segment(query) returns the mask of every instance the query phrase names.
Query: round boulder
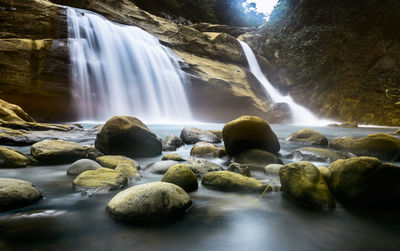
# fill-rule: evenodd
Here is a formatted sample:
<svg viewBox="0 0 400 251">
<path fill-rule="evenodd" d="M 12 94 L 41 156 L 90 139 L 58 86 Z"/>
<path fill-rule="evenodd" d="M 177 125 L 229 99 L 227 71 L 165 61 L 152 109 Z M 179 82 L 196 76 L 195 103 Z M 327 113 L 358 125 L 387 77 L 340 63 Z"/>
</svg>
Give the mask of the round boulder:
<svg viewBox="0 0 400 251">
<path fill-rule="evenodd" d="M 118 219 L 139 221 L 148 220 L 171 219 L 183 215 L 190 207 L 192 203 L 190 197 L 183 189 L 176 185 L 164 182 L 154 182 L 145 184 L 134 186 L 119 193 L 108 203 L 106 210 L 114 217 Z"/>
<path fill-rule="evenodd" d="M 214 172 L 208 173 L 203 177 L 202 183 L 203 185 L 213 189 L 218 190 L 234 192 L 258 192 L 260 193 L 264 191 L 266 187 L 266 185 L 260 181 L 255 179 L 251 177 L 247 177 L 243 175 L 234 172 L 226 171 L 218 171 Z"/>
<path fill-rule="evenodd" d="M 32 162 L 30 158 L 19 152 L 9 148 L 5 147 L 0 147 L 0 168 L 18 168 L 25 167 L 30 164 Z"/>
<path fill-rule="evenodd" d="M 93 188 L 104 188 L 110 190 L 118 189 L 123 187 L 127 184 L 127 179 L 124 175 L 117 171 L 107 168 L 101 168 L 99 169 L 86 171 L 82 173 L 73 180 L 74 187 Z"/>
<path fill-rule="evenodd" d="M 210 143 L 202 142 L 197 142 L 192 148 L 190 152 L 190 155 L 193 156 L 205 158 L 219 158 L 225 156 L 226 154 L 225 150 L 221 148 L 219 148 L 214 145 Z"/>
<path fill-rule="evenodd" d="M 167 160 L 165 161 L 159 161 L 151 164 L 145 168 L 146 171 L 149 170 L 153 173 L 158 174 L 165 174 L 168 170 L 168 169 L 174 165 L 179 164 L 179 162 L 171 160 Z"/>
<path fill-rule="evenodd" d="M 162 142 L 162 150 L 165 151 L 175 151 L 180 147 L 184 145 L 184 143 L 182 139 L 174 135 L 168 135 Z"/>
<path fill-rule="evenodd" d="M 88 159 L 81 159 L 79 160 L 74 162 L 67 170 L 67 175 L 72 175 L 76 176 L 80 174 L 85 171 L 91 170 L 95 170 L 103 167 L 96 162 L 92 160 Z"/>
<path fill-rule="evenodd" d="M 6 178 L 0 178 L 0 211 L 4 211 L 26 206 L 31 204 L 37 201 L 42 198 L 42 196 L 39 190 L 29 182 L 23 180 Z"/>
<path fill-rule="evenodd" d="M 180 138 L 187 144 L 194 144 L 198 142 L 216 143 L 220 143 L 221 141 L 216 135 L 206 130 L 201 129 L 193 127 L 185 127 L 181 132 Z"/>
<path fill-rule="evenodd" d="M 195 174 L 200 176 L 210 172 L 219 171 L 224 169 L 221 166 L 211 162 L 204 159 L 194 159 L 189 161 L 188 161 L 187 165 Z"/>
<path fill-rule="evenodd" d="M 58 140 L 46 140 L 33 144 L 30 149 L 32 156 L 36 159 L 43 162 L 48 163 L 59 164 L 66 163 L 70 163 L 80 159 L 88 157 L 88 148 L 77 143 L 68 141 Z"/>
<path fill-rule="evenodd" d="M 303 129 L 291 134 L 288 138 L 287 136 L 286 141 L 288 141 L 306 144 L 317 145 L 321 145 L 325 146 L 328 145 L 328 140 L 325 136 L 318 132 L 312 129 Z"/>
<path fill-rule="evenodd" d="M 257 149 L 251 149 L 240 153 L 236 158 L 235 156 L 235 162 L 247 165 L 250 169 L 251 170 L 255 170 L 264 171 L 265 166 L 271 164 L 282 164 L 281 160 L 280 160 L 273 154 L 269 152 Z"/>
<path fill-rule="evenodd" d="M 198 184 L 197 179 L 194 173 L 185 165 L 181 164 L 177 164 L 169 168 L 167 172 L 164 175 L 161 181 L 171 183 L 177 185 L 182 188 L 187 192 L 190 192 L 195 190 L 198 188 Z"/>
<path fill-rule="evenodd" d="M 119 165 L 121 164 L 125 164 L 130 165 L 138 170 L 140 170 L 140 165 L 134 160 L 124 156 L 118 155 L 106 155 L 96 158 L 96 162 L 97 162 L 103 167 L 114 169 Z"/>
<path fill-rule="evenodd" d="M 128 116 L 115 116 L 108 120 L 97 135 L 95 142 L 95 147 L 103 153 L 111 155 L 122 155 L 130 157 L 146 157 L 159 155 L 161 154 L 162 146 L 161 140 L 145 125 L 137 118 Z"/>
<path fill-rule="evenodd" d="M 227 153 L 231 155 L 235 155 L 246 150 L 253 149 L 259 149 L 264 150 L 270 152 L 274 154 L 278 153 L 280 149 L 280 145 L 277 137 L 270 127 L 266 121 L 258 117 L 254 116 L 242 116 L 226 124 L 223 129 L 222 133 L 225 146 Z"/>
</svg>

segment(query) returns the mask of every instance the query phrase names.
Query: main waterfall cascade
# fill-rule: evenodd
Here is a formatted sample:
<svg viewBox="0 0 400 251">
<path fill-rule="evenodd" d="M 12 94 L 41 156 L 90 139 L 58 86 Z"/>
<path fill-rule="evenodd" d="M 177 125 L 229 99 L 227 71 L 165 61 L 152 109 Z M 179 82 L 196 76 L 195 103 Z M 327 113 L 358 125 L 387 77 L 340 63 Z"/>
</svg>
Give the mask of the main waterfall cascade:
<svg viewBox="0 0 400 251">
<path fill-rule="evenodd" d="M 159 40 L 141 28 L 114 23 L 97 14 L 84 10 L 74 9 L 67 7 L 68 21 L 69 45 L 72 68 L 71 76 L 73 87 L 75 102 L 78 108 L 78 115 L 80 120 L 105 120 L 114 115 L 134 115 L 147 122 L 157 121 L 161 122 L 172 121 L 191 121 L 191 114 L 185 92 L 184 85 L 187 80 L 179 65 L 180 58 L 168 48 L 160 44 Z"/>
<path fill-rule="evenodd" d="M 304 107 L 294 102 L 292 98 L 288 95 L 284 96 L 277 90 L 273 87 L 264 75 L 261 70 L 255 55 L 251 48 L 250 48 L 248 44 L 242 41 L 238 40 L 240 43 L 245 53 L 249 66 L 251 72 L 258 80 L 264 88 L 266 93 L 271 99 L 272 103 L 287 103 L 291 110 L 293 118 L 293 123 L 297 124 L 312 125 L 326 125 L 333 122 L 331 121 L 318 119 L 315 115 Z"/>
</svg>

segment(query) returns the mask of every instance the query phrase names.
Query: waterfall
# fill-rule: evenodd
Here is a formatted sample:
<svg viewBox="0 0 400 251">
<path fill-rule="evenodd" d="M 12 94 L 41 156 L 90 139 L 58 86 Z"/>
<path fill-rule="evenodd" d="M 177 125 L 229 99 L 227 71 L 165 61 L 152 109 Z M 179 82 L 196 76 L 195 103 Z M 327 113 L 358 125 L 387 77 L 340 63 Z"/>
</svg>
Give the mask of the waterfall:
<svg viewBox="0 0 400 251">
<path fill-rule="evenodd" d="M 287 103 L 291 110 L 293 118 L 293 122 L 296 124 L 313 125 L 326 125 L 333 122 L 332 121 L 319 119 L 311 112 L 309 110 L 293 101 L 293 99 L 289 95 L 285 96 L 279 93 L 279 91 L 273 87 L 264 75 L 261 70 L 255 55 L 252 50 L 247 43 L 242 41 L 238 40 L 242 47 L 249 65 L 250 71 L 257 79 L 261 83 L 264 88 L 266 93 L 271 99 L 272 103 Z"/>
<path fill-rule="evenodd" d="M 185 91 L 186 76 L 180 68 L 179 63 L 180 58 L 168 48 L 160 44 L 159 40 L 145 31 L 137 27 L 123 25 L 112 22 L 101 16 L 92 12 L 67 7 L 70 57 L 72 66 L 71 71 L 71 77 L 75 104 L 78 108 L 78 115 L 80 120 L 105 120 L 115 115 L 133 115 L 147 122 L 152 121 L 164 122 L 173 120 L 178 121 L 186 121 L 191 120 L 191 114 Z"/>
</svg>

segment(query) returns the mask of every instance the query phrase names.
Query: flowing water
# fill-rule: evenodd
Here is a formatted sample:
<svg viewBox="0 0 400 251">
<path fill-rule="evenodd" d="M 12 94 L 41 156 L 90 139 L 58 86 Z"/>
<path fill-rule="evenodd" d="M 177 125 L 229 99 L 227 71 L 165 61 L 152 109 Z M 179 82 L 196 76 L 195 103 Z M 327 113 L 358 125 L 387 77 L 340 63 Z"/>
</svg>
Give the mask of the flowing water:
<svg viewBox="0 0 400 251">
<path fill-rule="evenodd" d="M 125 223 L 111 218 L 105 210 L 107 203 L 118 191 L 89 191 L 83 192 L 72 188 L 73 177 L 65 175 L 69 165 L 48 165 L 16 169 L 0 169 L 0 177 L 24 179 L 33 183 L 41 190 L 46 198 L 28 207 L 0 213 L 0 250 L 155 250 L 282 250 L 286 251 L 357 250 L 398 250 L 400 243 L 400 212 L 391 210 L 379 211 L 351 208 L 338 204 L 334 210 L 328 211 L 311 209 L 298 204 L 285 197 L 281 192 L 268 193 L 260 200 L 257 195 L 247 195 L 210 190 L 202 186 L 199 178 L 199 189 L 190 194 L 194 205 L 184 217 L 172 223 L 158 225 Z M 378 132 L 393 133 L 395 128 L 365 128 L 347 129 L 323 127 L 307 127 L 317 130 L 329 138 L 346 135 L 359 137 Z M 293 161 L 285 156 L 293 150 L 302 146 L 283 141 L 289 134 L 303 128 L 298 126 L 284 125 L 271 125 L 280 140 L 282 160 L 286 163 Z M 184 125 L 149 125 L 151 129 L 162 139 L 169 134 L 179 135 Z M 161 180 L 162 176 L 146 171 L 141 171 L 143 178 L 139 181 L 131 181 L 129 186 Z M 82 144 L 93 144 L 95 134 L 87 134 L 87 136 L 69 137 Z M 143 167 L 150 163 L 161 160 L 161 155 L 151 158 L 142 158 L 136 159 Z M 191 146 L 183 146 L 175 152 L 188 159 Z M 206 129 L 221 129 L 223 124 L 203 124 L 194 126 Z M 263 174 L 251 173 L 265 182 L 274 178 Z M 214 161 L 226 167 L 226 159 L 215 159 Z M 29 147 L 15 147 L 24 152 L 29 152 Z M 94 125 L 85 124 L 86 129 Z M 320 165 L 326 165 L 330 163 L 314 163 Z"/>
<path fill-rule="evenodd" d="M 159 40 L 145 31 L 137 27 L 122 25 L 114 23 L 95 13 L 83 10 L 74 9 L 67 7 L 69 34 L 69 44 L 72 67 L 71 77 L 74 90 L 74 96 L 80 119 L 95 120 L 105 120 L 115 115 L 131 115 L 139 117 L 145 121 L 165 121 L 172 118 L 176 121 L 191 121 L 190 110 L 185 92 L 185 86 L 186 78 L 179 65 L 180 58 L 169 49 L 160 44 Z"/>
</svg>

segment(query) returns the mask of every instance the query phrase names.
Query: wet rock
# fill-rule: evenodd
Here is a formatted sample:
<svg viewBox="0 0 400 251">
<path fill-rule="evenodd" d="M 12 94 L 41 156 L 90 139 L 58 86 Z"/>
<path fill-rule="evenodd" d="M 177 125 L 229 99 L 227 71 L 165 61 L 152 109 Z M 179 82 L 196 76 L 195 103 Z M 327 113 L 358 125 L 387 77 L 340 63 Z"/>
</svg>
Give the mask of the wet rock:
<svg viewBox="0 0 400 251">
<path fill-rule="evenodd" d="M 329 183 L 330 182 L 332 178 L 332 174 L 329 168 L 327 167 L 321 166 L 319 166 L 317 167 L 320 172 L 320 173 L 323 177 L 325 180 L 328 185 Z"/>
<path fill-rule="evenodd" d="M 133 165 L 129 164 L 120 164 L 114 169 L 119 172 L 127 178 L 130 179 L 136 178 L 137 179 L 141 178 L 141 176 L 139 172 Z"/>
<path fill-rule="evenodd" d="M 322 208 L 335 208 L 335 203 L 333 197 L 324 178 L 321 174 L 316 166 L 309 162 L 301 161 L 284 165 L 280 170 L 279 175 L 281 182 L 281 187 L 282 191 L 296 201 L 315 207 Z"/>
<path fill-rule="evenodd" d="M 217 136 L 221 141 L 223 139 L 222 134 L 222 130 L 207 130 Z"/>
<path fill-rule="evenodd" d="M 169 168 L 167 172 L 164 175 L 161 181 L 171 183 L 176 185 L 180 187 L 186 191 L 186 192 L 190 192 L 195 190 L 198 188 L 198 184 L 197 179 L 195 175 L 186 165 L 180 164 L 176 164 Z"/>
<path fill-rule="evenodd" d="M 196 175 L 200 175 L 200 176 L 210 172 L 219 171 L 224 169 L 221 166 L 211 162 L 204 159 L 195 159 L 193 160 L 189 160 L 187 164 L 187 165 Z"/>
<path fill-rule="evenodd" d="M 9 103 L 1 99 L 0 100 L 0 121 L 3 122 L 35 122 L 34 119 L 29 116 L 22 108 L 17 105 Z"/>
<path fill-rule="evenodd" d="M 400 129 L 399 129 L 393 134 L 397 135 L 400 135 Z"/>
<path fill-rule="evenodd" d="M 179 155 L 177 154 L 166 154 L 164 155 L 163 155 L 162 159 L 163 161 L 166 160 L 183 161 L 187 161 Z"/>
<path fill-rule="evenodd" d="M 39 190 L 29 182 L 23 180 L 6 178 L 0 178 L 0 211 L 3 211 L 17 208 L 26 206 L 31 204 L 37 201 L 42 198 L 42 196 Z"/>
<path fill-rule="evenodd" d="M 284 165 L 280 164 L 268 164 L 270 165 L 266 165 L 264 169 L 264 173 L 268 175 L 272 174 L 275 175 L 279 175 L 279 172 L 281 168 Z"/>
<path fill-rule="evenodd" d="M 297 160 L 312 161 L 331 162 L 335 161 L 339 159 L 345 159 L 349 158 L 354 157 L 354 155 L 344 152 L 331 150 L 331 149 L 318 148 L 310 147 L 305 147 L 297 149 L 290 154 L 290 158 L 296 159 Z"/>
<path fill-rule="evenodd" d="M 127 178 L 118 171 L 107 168 L 101 168 L 99 169 L 86 171 L 82 173 L 73 180 L 73 186 L 81 188 L 103 188 L 109 190 L 119 189 L 123 187 L 127 184 Z"/>
<path fill-rule="evenodd" d="M 149 170 L 153 173 L 158 174 L 165 174 L 171 166 L 178 164 L 180 163 L 177 161 L 169 160 L 165 160 L 167 161 L 159 161 L 154 163 L 150 165 L 145 168 L 146 171 Z"/>
<path fill-rule="evenodd" d="M 345 160 L 337 160 L 329 166 L 332 174 L 332 178 L 329 184 L 332 193 L 340 200 L 346 203 L 362 206 L 367 206 L 387 208 L 396 207 L 400 205 L 400 167 L 389 163 L 382 163 L 379 159 L 370 157 L 355 157 Z"/>
<path fill-rule="evenodd" d="M 19 152 L 9 148 L 5 147 L 0 147 L 0 168 L 16 168 L 25 167 L 30 164 L 32 162 L 30 158 Z"/>
<path fill-rule="evenodd" d="M 310 129 L 303 129 L 291 134 L 288 138 L 287 136 L 286 141 L 290 141 L 295 142 L 308 144 L 315 145 L 324 145 L 322 146 L 328 145 L 328 140 L 325 136 L 318 132 L 314 130 Z"/>
<path fill-rule="evenodd" d="M 220 143 L 221 141 L 216 135 L 206 130 L 201 129 L 193 127 L 184 127 L 182 131 L 180 137 L 186 144 L 194 144 L 198 142 L 216 143 Z"/>
<path fill-rule="evenodd" d="M 140 170 L 140 165 L 134 160 L 124 156 L 120 155 L 106 155 L 96 158 L 96 162 L 97 162 L 103 167 L 109 168 L 111 169 L 115 169 L 118 165 L 122 164 L 126 164 L 130 165 L 138 170 Z"/>
<path fill-rule="evenodd" d="M 44 140 L 36 135 L 32 135 L 30 132 L 22 130 L 16 130 L 8 128 L 2 127 L 0 127 L 0 144 L 5 145 L 18 146 L 31 145 L 42 140 Z"/>
<path fill-rule="evenodd" d="M 162 150 L 165 151 L 175 151 L 180 147 L 184 145 L 184 143 L 182 139 L 174 135 L 168 135 L 162 142 Z"/>
<path fill-rule="evenodd" d="M 247 177 L 251 177 L 250 168 L 248 166 L 237 163 L 232 163 L 228 166 L 227 171 L 229 171 L 234 172 L 245 176 Z"/>
<path fill-rule="evenodd" d="M 353 137 L 346 136 L 333 138 L 330 142 L 330 147 L 334 149 L 348 151 L 357 155 L 375 157 L 386 160 L 400 160 L 400 140 L 389 134 L 377 133 L 378 134 L 373 134 L 357 139 Z"/>
<path fill-rule="evenodd" d="M 104 154 L 99 151 L 99 150 L 92 146 L 84 146 L 84 147 L 86 150 L 87 154 L 87 158 L 94 160 L 95 160 L 99 157 L 104 156 Z"/>
<path fill-rule="evenodd" d="M 271 164 L 282 164 L 282 161 L 278 159 L 275 155 L 269 152 L 257 149 L 251 149 L 240 153 L 236 158 L 235 156 L 235 162 L 247 165 L 250 169 L 251 170 L 256 170 L 263 171 L 265 166 Z"/>
<path fill-rule="evenodd" d="M 287 103 L 275 103 L 270 106 L 266 113 L 265 118 L 269 123 L 280 124 L 284 124 L 291 123 L 293 122 L 293 118 L 292 111 L 290 107 Z"/>
<path fill-rule="evenodd" d="M 90 159 L 81 159 L 76 161 L 67 169 L 67 175 L 72 175 L 76 176 L 84 172 L 85 171 L 99 169 L 103 167 L 96 162 Z"/>
<path fill-rule="evenodd" d="M 251 149 L 259 149 L 263 150 L 268 151 L 274 154 L 279 152 L 280 146 L 278 139 L 275 134 L 271 129 L 266 121 L 258 117 L 252 116 L 242 116 L 230 122 L 225 125 L 222 132 L 225 146 L 227 153 L 231 155 L 236 155 L 243 151 Z"/>
<path fill-rule="evenodd" d="M 119 193 L 108 203 L 106 210 L 115 218 L 125 220 L 135 220 L 139 221 L 146 220 L 150 220 L 171 219 L 183 215 L 190 207 L 192 203 L 190 197 L 183 189 L 176 185 L 164 182 L 154 182 L 145 184 L 134 186 Z"/>
<path fill-rule="evenodd" d="M 253 178 L 244 176 L 237 173 L 232 172 L 228 171 L 218 171 L 214 172 L 208 173 L 203 177 L 202 183 L 203 185 L 213 189 L 218 190 L 236 192 L 255 192 L 262 193 L 266 187 L 262 182 Z"/>
<path fill-rule="evenodd" d="M 206 158 L 219 158 L 225 156 L 226 154 L 225 150 L 221 148 L 219 148 L 214 145 L 210 143 L 202 142 L 197 142 L 192 148 L 190 154 L 192 156 Z"/>
<path fill-rule="evenodd" d="M 147 157 L 161 154 L 162 146 L 161 140 L 137 118 L 128 116 L 115 116 L 108 120 L 101 130 L 97 135 L 95 142 L 95 147 L 103 153 L 111 155 L 122 155 L 130 157 Z"/>
</svg>

